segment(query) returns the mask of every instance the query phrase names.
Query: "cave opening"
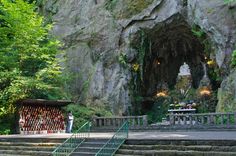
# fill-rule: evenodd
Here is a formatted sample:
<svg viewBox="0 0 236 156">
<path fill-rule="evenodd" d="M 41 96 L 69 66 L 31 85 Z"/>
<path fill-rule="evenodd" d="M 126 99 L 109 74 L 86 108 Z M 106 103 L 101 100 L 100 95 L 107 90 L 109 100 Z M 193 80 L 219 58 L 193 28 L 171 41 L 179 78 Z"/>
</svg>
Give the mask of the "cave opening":
<svg viewBox="0 0 236 156">
<path fill-rule="evenodd" d="M 145 54 L 144 60 L 143 73 L 142 96 L 150 97 L 156 95 L 157 86 L 161 83 L 166 83 L 169 88 L 174 88 L 179 70 L 180 66 L 185 62 L 190 66 L 193 83 L 193 87 L 197 88 L 201 79 L 203 75 L 203 68 L 201 62 L 204 62 L 208 56 L 204 53 L 204 46 L 193 33 L 191 27 L 183 20 L 175 20 L 168 24 L 165 24 L 157 29 L 151 30 L 147 30 L 146 33 L 150 42 L 150 51 Z"/>
<path fill-rule="evenodd" d="M 141 97 L 143 97 L 140 105 L 138 106 L 139 110 L 142 114 L 146 114 L 155 109 L 157 110 L 155 116 L 159 113 L 166 114 L 162 109 L 167 110 L 168 106 L 163 106 L 163 97 L 158 101 L 156 97 L 158 89 L 163 86 L 171 90 L 175 90 L 178 76 L 180 68 L 183 64 L 187 64 L 189 66 L 191 73 L 191 84 L 193 89 L 197 90 L 204 75 L 204 68 L 203 64 L 207 64 L 210 59 L 210 54 L 206 52 L 206 46 L 199 39 L 193 31 L 193 27 L 188 24 L 182 17 L 178 17 L 171 20 L 155 26 L 151 29 L 142 29 L 139 33 L 139 39 L 132 43 L 137 50 L 139 50 L 139 56 L 143 49 L 144 54 L 141 54 L 143 60 L 142 65 L 141 79 L 139 83 L 139 92 Z M 214 79 L 210 78 L 213 86 L 211 87 L 216 91 L 219 83 L 214 83 Z M 169 103 L 173 102 L 173 98 L 171 102 L 169 99 Z M 155 103 L 160 103 L 156 105 Z"/>
</svg>

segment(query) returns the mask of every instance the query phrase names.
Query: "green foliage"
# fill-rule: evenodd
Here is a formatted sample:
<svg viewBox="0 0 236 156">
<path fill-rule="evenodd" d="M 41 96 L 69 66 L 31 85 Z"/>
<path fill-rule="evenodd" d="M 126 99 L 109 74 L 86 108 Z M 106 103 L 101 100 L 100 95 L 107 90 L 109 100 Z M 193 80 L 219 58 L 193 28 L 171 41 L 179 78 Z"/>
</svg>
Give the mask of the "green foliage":
<svg viewBox="0 0 236 156">
<path fill-rule="evenodd" d="M 207 36 L 205 32 L 199 27 L 195 25 L 191 28 L 193 29 L 191 30 L 193 34 L 194 35 L 196 36 L 204 47 L 204 52 L 206 55 L 207 56 L 208 56 L 212 53 L 214 53 L 214 50 L 212 48 L 212 44 L 210 40 Z"/>
<path fill-rule="evenodd" d="M 136 59 L 135 59 L 131 69 L 132 69 L 132 78 L 130 82 L 130 89 L 132 92 L 133 99 L 134 113 L 139 114 L 142 96 L 140 95 L 142 87 L 141 85 L 143 80 L 143 69 L 145 58 L 146 53 L 149 51 L 150 47 L 150 41 L 147 36 L 145 32 L 142 29 L 139 33 L 139 42 L 137 42 L 141 44 L 137 44 L 129 45 L 132 47 L 136 49 L 138 53 L 137 54 Z"/>
<path fill-rule="evenodd" d="M 127 56 L 125 54 L 121 53 L 118 58 L 119 62 L 122 66 L 127 67 L 128 63 L 127 62 Z"/>
<path fill-rule="evenodd" d="M 208 96 L 198 97 L 198 105 L 197 109 L 198 107 L 197 112 L 200 113 L 205 113 L 214 112 L 216 111 L 217 99 L 217 91 L 212 91 L 211 96 Z"/>
<path fill-rule="evenodd" d="M 105 8 L 108 10 L 113 10 L 117 2 L 117 0 L 107 0 L 105 3 Z"/>
<path fill-rule="evenodd" d="M 168 113 L 168 107 L 170 103 L 170 97 L 163 97 L 156 99 L 156 100 L 153 104 L 152 108 L 146 113 L 144 114 L 147 114 L 148 118 L 148 123 L 149 123 L 152 124 L 150 123 L 162 122 L 162 119 L 165 118 L 166 118 L 166 114 Z"/>
<path fill-rule="evenodd" d="M 196 27 L 193 27 L 192 30 L 191 30 L 194 35 L 199 38 L 203 37 L 204 33 L 205 32 L 200 29 Z"/>
<path fill-rule="evenodd" d="M 224 0 L 224 3 L 227 4 L 228 4 L 232 2 L 236 2 L 236 0 Z"/>
<path fill-rule="evenodd" d="M 235 49 L 232 53 L 231 64 L 232 67 L 236 67 L 236 51 Z"/>
<path fill-rule="evenodd" d="M 88 107 L 81 105 L 76 104 L 72 104 L 63 108 L 64 112 L 67 112 L 72 111 L 72 112 L 74 116 L 73 130 L 75 131 L 85 123 L 85 122 L 90 121 L 93 116 L 112 116 L 112 113 L 106 110 L 105 108 L 101 107 Z M 65 115 L 66 117 L 66 114 Z"/>
<path fill-rule="evenodd" d="M 58 54 L 59 42 L 52 37 L 48 33 L 52 25 L 45 25 L 43 22 L 43 17 L 38 15 L 35 11 L 35 3 L 30 4 L 22 0 L 14 0 L 13 2 L 8 0 L 1 0 L 0 7 L 0 70 L 0 118 L 7 114 L 12 114 L 15 110 L 14 106 L 15 102 L 21 99 L 29 98 L 60 99 L 66 96 L 61 87 L 65 80 L 62 75 L 62 70 L 59 65 L 59 61 L 56 57 Z"/>
<path fill-rule="evenodd" d="M 13 132 L 11 131 L 13 131 L 15 127 L 11 127 L 15 124 L 12 123 L 15 123 L 15 119 L 13 115 L 14 114 L 9 114 L 2 116 L 0 119 L 0 135 L 7 135 L 11 133 Z"/>
<path fill-rule="evenodd" d="M 107 0 L 105 3 L 105 8 L 110 11 L 111 11 L 114 17 L 118 19 L 130 18 L 131 17 L 139 13 L 144 9 L 148 7 L 153 1 L 154 0 Z"/>
</svg>

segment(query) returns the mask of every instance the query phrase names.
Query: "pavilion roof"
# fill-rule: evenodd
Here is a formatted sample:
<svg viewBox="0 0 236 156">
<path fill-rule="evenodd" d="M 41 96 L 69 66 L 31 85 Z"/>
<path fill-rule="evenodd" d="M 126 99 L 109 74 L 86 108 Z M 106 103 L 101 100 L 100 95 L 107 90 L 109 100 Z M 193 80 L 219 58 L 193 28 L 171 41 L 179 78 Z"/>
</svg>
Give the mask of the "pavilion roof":
<svg viewBox="0 0 236 156">
<path fill-rule="evenodd" d="M 54 100 L 38 99 L 23 99 L 25 100 L 21 100 L 16 103 L 19 105 L 35 105 L 50 106 L 65 106 L 71 103 L 73 103 L 72 101 L 68 100 Z"/>
</svg>

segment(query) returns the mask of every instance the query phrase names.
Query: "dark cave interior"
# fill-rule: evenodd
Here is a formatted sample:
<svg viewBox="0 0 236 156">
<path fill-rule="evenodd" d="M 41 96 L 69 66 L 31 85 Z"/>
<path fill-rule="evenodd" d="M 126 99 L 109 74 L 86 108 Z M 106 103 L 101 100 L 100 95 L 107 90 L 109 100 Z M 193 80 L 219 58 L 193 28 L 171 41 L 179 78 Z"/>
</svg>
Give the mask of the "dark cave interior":
<svg viewBox="0 0 236 156">
<path fill-rule="evenodd" d="M 142 90 L 142 96 L 151 96 L 155 95 L 157 88 L 158 84 L 163 82 L 167 83 L 169 88 L 174 88 L 179 70 L 180 66 L 185 62 L 190 66 L 191 73 L 193 81 L 193 87 L 197 88 L 201 79 L 203 75 L 203 69 L 201 63 L 205 61 L 204 49 L 204 47 L 195 35 L 192 33 L 191 28 L 185 21 L 181 21 L 177 20 L 165 25 L 157 29 L 147 31 L 147 34 L 151 42 L 151 47 L 149 52 L 147 52 L 145 56 L 143 80 L 144 84 Z"/>
<path fill-rule="evenodd" d="M 193 28 L 182 18 L 178 16 L 170 21 L 167 21 L 161 24 L 157 25 L 151 29 L 143 29 L 142 32 L 146 35 L 137 35 L 139 39 L 134 40 L 134 45 L 140 45 L 140 42 L 143 42 L 141 46 L 145 46 L 145 54 L 143 58 L 143 72 L 142 81 L 139 82 L 140 90 L 140 95 L 144 97 L 141 103 L 141 108 L 143 113 L 152 110 L 155 102 L 158 85 L 163 84 L 167 84 L 168 89 L 171 90 L 175 89 L 176 82 L 180 67 L 184 62 L 188 64 L 190 68 L 192 80 L 192 88 L 197 89 L 202 78 L 204 74 L 204 70 L 202 64 L 208 61 L 209 57 L 205 51 L 205 46 L 193 32 Z M 140 36 L 146 39 L 144 40 L 140 39 Z M 213 88 L 218 88 L 217 86 L 213 86 Z M 140 47 L 136 47 L 136 49 L 140 49 Z M 163 106 L 158 106 L 159 108 Z"/>
</svg>

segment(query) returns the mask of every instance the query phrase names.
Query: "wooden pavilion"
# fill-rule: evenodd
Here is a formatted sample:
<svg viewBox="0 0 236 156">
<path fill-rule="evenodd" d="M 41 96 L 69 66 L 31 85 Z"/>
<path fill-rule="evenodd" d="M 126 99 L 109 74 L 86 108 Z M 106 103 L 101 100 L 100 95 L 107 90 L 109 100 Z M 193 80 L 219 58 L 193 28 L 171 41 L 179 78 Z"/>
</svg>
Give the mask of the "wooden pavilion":
<svg viewBox="0 0 236 156">
<path fill-rule="evenodd" d="M 66 122 L 61 108 L 73 102 L 65 100 L 54 100 L 34 99 L 28 99 L 17 102 L 17 124 L 16 128 L 18 133 L 23 134 L 38 134 L 59 133 L 64 133 L 66 128 Z"/>
</svg>

